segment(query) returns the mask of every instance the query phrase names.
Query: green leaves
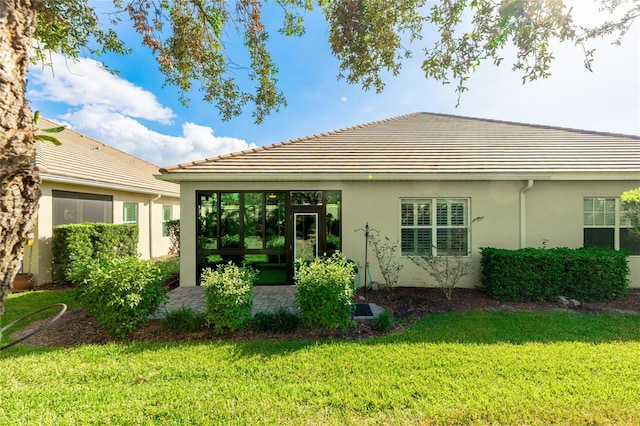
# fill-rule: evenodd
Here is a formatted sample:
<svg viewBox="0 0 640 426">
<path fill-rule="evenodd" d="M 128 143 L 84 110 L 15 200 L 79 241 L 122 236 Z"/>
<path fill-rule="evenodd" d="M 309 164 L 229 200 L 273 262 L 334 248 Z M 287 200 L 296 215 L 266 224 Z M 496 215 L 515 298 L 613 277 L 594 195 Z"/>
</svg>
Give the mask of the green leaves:
<svg viewBox="0 0 640 426">
<path fill-rule="evenodd" d="M 38 126 L 38 130 L 43 132 L 50 133 L 59 133 L 63 131 L 67 126 L 61 126 L 52 128 L 42 129 L 39 128 L 40 111 L 36 111 L 34 114 L 33 123 Z M 52 143 L 57 146 L 61 145 L 61 143 L 56 137 L 52 136 L 39 134 L 35 134 L 34 137 L 35 140 L 47 141 Z"/>
<path fill-rule="evenodd" d="M 633 232 L 636 236 L 640 236 L 640 188 L 630 190 L 626 191 L 620 197 L 624 213 L 631 223 Z"/>
<path fill-rule="evenodd" d="M 168 278 L 167 274 L 153 262 L 130 256 L 126 257 L 102 258 L 95 260 L 89 260 L 82 264 L 78 265 L 79 275 L 84 279 L 77 281 L 77 298 L 89 313 L 95 317 L 99 325 L 104 326 L 113 334 L 124 338 L 130 332 L 144 325 L 148 320 L 148 316 L 154 314 L 158 307 L 167 300 L 167 295 L 162 286 L 163 282 Z"/>
<path fill-rule="evenodd" d="M 431 3 L 426 0 L 275 0 L 271 3 L 252 0 L 229 2 L 214 0 L 187 0 L 181 1 L 155 0 L 113 0 L 114 6 L 120 10 L 110 16 L 111 28 L 102 28 L 92 4 L 86 0 L 44 0 L 33 3 L 38 13 L 31 60 L 48 65 L 48 51 L 60 52 L 75 59 L 85 52 L 98 56 L 108 52 L 123 54 L 129 52 L 114 30 L 121 18 L 119 12 L 126 12 L 142 39 L 142 44 L 151 49 L 165 78 L 165 82 L 178 88 L 182 103 L 188 104 L 190 92 L 195 88 L 201 91 L 203 99 L 216 105 L 223 119 L 228 120 L 244 112 L 247 106 L 252 105 L 255 122 L 260 123 L 271 113 L 287 105 L 284 95 L 278 88 L 278 70 L 269 50 L 269 20 L 263 16 L 281 13 L 280 34 L 298 37 L 305 34 L 304 17 L 315 9 L 321 9 L 328 23 L 329 43 L 339 63 L 338 77 L 367 90 L 383 91 L 385 74 L 396 75 L 401 71 L 402 61 L 412 55 L 411 45 L 435 29 L 435 40 L 419 47 L 425 53 L 421 68 L 427 77 L 448 84 L 454 82 L 459 95 L 467 90 L 466 82 L 481 64 L 488 61 L 501 65 L 503 48 L 510 44 L 517 48 L 512 68 L 522 74 L 523 83 L 548 77 L 553 56 L 550 46 L 553 40 L 570 41 L 583 48 L 585 66 L 590 70 L 594 52 L 584 45 L 589 39 L 616 33 L 618 44 L 640 13 L 640 3 L 615 0 L 600 0 L 602 10 L 621 13 L 593 29 L 577 25 L 563 1 L 521 0 L 445 0 Z M 244 52 L 231 54 L 239 43 L 244 44 Z"/>
<path fill-rule="evenodd" d="M 296 284 L 297 288 L 295 304 L 301 311 L 303 325 L 316 328 L 345 330 L 352 324 L 351 315 L 351 307 L 354 290 L 354 274 L 353 265 L 347 262 L 343 255 L 336 252 L 333 256 L 325 258 L 318 257 L 308 265 L 301 265 L 296 273 Z"/>
<path fill-rule="evenodd" d="M 227 331 L 236 331 L 246 326 L 251 321 L 253 302 L 253 288 L 258 272 L 250 268 L 242 267 L 230 263 L 220 266 L 215 270 L 208 268 L 204 270 L 201 276 L 201 284 L 205 289 L 205 301 L 208 326 L 216 333 L 223 333 Z"/>
<path fill-rule="evenodd" d="M 604 248 L 588 248 L 574 249 L 564 248 L 542 249 L 531 248 L 511 250 L 483 247 L 481 251 L 481 285 L 491 297 L 503 301 L 529 302 L 533 301 L 554 300 L 560 295 L 583 301 L 598 301 L 615 299 L 623 296 L 627 291 L 629 270 L 627 254 L 623 252 Z"/>
<path fill-rule="evenodd" d="M 403 45 L 422 38 L 422 34 L 424 19 L 418 11 L 426 4 L 426 0 L 405 0 L 401 2 L 394 0 L 360 1 L 351 0 L 331 2 L 324 10 L 329 26 L 329 40 L 333 52 L 340 62 L 339 78 L 345 78 L 349 84 L 359 83 L 366 90 L 374 88 L 378 94 L 384 89 L 382 72 L 389 72 L 393 75 L 399 75 L 402 59 L 411 57 L 411 51 Z"/>
</svg>

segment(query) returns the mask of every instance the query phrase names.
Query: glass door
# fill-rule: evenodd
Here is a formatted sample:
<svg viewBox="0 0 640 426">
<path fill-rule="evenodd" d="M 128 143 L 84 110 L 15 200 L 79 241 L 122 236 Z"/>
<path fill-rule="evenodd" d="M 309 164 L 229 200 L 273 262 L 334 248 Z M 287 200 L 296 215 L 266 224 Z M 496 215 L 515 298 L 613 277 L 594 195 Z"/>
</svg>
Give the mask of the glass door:
<svg viewBox="0 0 640 426">
<path fill-rule="evenodd" d="M 305 213 L 294 213 L 294 261 L 301 261 L 307 263 L 313 261 L 318 254 L 318 213 Z"/>
</svg>

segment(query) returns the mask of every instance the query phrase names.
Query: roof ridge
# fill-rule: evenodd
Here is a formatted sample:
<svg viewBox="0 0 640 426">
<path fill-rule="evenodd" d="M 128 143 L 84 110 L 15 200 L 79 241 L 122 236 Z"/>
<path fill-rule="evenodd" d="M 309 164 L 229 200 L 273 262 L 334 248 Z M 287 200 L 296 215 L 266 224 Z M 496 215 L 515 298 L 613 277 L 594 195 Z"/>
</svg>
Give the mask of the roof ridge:
<svg viewBox="0 0 640 426">
<path fill-rule="evenodd" d="M 539 124 L 519 122 L 515 121 L 503 120 L 479 117 L 466 116 L 442 113 L 428 112 L 418 112 L 414 114 L 425 114 L 451 118 L 465 119 L 478 121 L 493 122 L 491 123 L 505 124 L 538 128 L 545 129 L 566 131 L 583 134 L 590 134 L 606 136 L 623 137 L 636 139 L 640 139 L 640 135 L 627 134 L 592 130 L 579 129 L 567 127 Z"/>
</svg>

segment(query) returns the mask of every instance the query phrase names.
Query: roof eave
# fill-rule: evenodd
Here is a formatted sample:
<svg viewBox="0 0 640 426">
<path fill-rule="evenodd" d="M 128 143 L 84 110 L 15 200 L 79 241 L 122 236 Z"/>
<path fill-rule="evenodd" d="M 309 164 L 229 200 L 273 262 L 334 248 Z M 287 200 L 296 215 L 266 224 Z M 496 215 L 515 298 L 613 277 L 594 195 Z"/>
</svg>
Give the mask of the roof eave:
<svg viewBox="0 0 640 426">
<path fill-rule="evenodd" d="M 424 174 L 418 173 L 329 173 L 325 174 L 313 173 L 289 173 L 285 174 L 275 173 L 193 173 L 185 172 L 160 174 L 156 176 L 157 179 L 174 183 L 203 181 L 218 182 L 249 182 L 318 181 L 322 182 L 337 181 L 484 181 L 511 180 L 555 180 L 588 181 L 640 181 L 640 172 L 621 171 L 623 172 L 565 172 L 511 173 L 431 173 Z"/>
<path fill-rule="evenodd" d="M 159 193 L 161 196 L 168 197 L 179 198 L 180 194 L 179 191 L 175 192 L 149 188 L 143 188 L 107 182 L 97 181 L 78 178 L 51 174 L 41 172 L 40 176 L 43 182 L 51 182 L 68 184 L 88 186 L 99 188 L 103 188 L 127 192 L 131 192 L 143 194 L 153 195 L 157 196 Z"/>
</svg>

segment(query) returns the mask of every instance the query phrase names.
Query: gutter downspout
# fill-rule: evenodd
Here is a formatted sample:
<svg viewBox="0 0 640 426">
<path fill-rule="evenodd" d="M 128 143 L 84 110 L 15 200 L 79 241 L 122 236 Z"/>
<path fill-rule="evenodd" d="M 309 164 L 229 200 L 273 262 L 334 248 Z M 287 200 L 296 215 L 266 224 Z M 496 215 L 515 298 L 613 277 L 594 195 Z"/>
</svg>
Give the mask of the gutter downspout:
<svg viewBox="0 0 640 426">
<path fill-rule="evenodd" d="M 159 193 L 155 197 L 149 200 L 149 259 L 153 259 L 154 236 L 153 229 L 154 231 L 153 222 L 153 208 L 154 202 L 161 198 L 161 194 Z"/>
<path fill-rule="evenodd" d="M 526 240 L 526 200 L 525 193 L 533 187 L 534 183 L 534 179 L 529 179 L 526 186 L 520 190 L 520 248 L 525 248 Z"/>
</svg>

